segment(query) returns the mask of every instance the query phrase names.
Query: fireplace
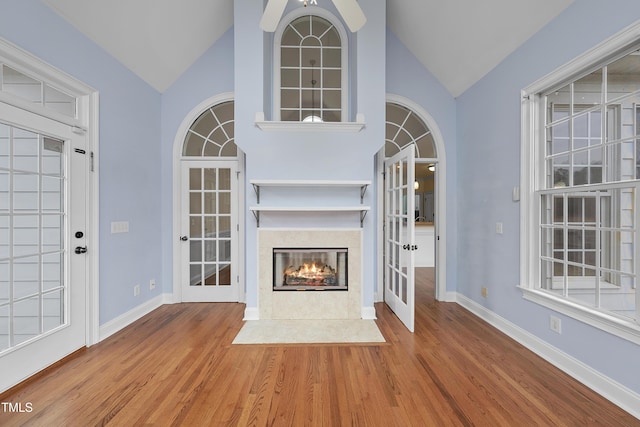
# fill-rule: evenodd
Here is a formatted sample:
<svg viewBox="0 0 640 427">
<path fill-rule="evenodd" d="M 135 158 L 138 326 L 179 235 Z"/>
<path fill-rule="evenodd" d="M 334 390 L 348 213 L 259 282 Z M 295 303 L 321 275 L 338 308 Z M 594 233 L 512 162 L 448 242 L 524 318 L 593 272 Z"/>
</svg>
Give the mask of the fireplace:
<svg viewBox="0 0 640 427">
<path fill-rule="evenodd" d="M 273 248 L 273 291 L 301 291 L 348 290 L 348 248 Z"/>
<path fill-rule="evenodd" d="M 302 228 L 274 229 L 258 229 L 258 308 L 245 314 L 247 319 L 363 319 L 362 294 L 362 229 L 306 229 Z M 326 247 L 330 250 L 338 248 L 343 250 L 344 266 L 339 264 L 331 266 L 344 278 L 341 290 L 329 290 L 320 287 L 304 288 L 301 292 L 294 286 L 282 287 L 284 270 L 291 265 L 300 266 L 300 260 L 304 269 L 304 252 L 324 251 Z M 300 257 L 297 263 L 283 261 L 276 267 L 274 250 L 284 250 L 288 251 L 301 251 L 294 256 Z M 274 277 L 277 285 L 280 289 L 274 289 Z"/>
</svg>

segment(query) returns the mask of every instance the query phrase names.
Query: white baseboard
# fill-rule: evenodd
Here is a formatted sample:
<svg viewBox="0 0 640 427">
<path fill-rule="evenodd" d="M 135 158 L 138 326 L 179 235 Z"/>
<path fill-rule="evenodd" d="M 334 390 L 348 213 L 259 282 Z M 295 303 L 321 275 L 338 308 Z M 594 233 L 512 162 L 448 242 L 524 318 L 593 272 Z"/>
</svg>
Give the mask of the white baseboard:
<svg viewBox="0 0 640 427">
<path fill-rule="evenodd" d="M 493 326 L 561 370 L 637 418 L 640 419 L 640 395 L 632 390 L 606 376 L 580 361 L 552 346 L 545 341 L 519 327 L 458 292 L 455 301 L 464 308 Z"/>
<path fill-rule="evenodd" d="M 259 309 L 256 307 L 246 307 L 245 310 L 244 320 L 246 321 L 251 320 L 259 320 Z"/>
<path fill-rule="evenodd" d="M 152 299 L 147 301 L 125 313 L 100 326 L 99 335 L 99 340 L 101 341 L 116 333 L 137 320 L 154 310 L 165 304 L 171 304 L 173 299 L 173 294 L 162 294 Z"/>
<path fill-rule="evenodd" d="M 377 319 L 375 308 L 376 307 L 362 307 L 362 309 L 361 313 L 362 319 L 369 320 L 373 320 Z"/>
</svg>

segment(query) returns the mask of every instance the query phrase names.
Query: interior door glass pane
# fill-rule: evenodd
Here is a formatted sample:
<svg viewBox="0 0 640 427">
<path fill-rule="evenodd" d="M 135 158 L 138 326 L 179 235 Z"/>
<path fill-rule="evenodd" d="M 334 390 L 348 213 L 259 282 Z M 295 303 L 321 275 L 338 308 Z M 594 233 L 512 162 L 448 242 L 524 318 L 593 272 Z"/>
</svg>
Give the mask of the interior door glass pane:
<svg viewBox="0 0 640 427">
<path fill-rule="evenodd" d="M 196 240 L 192 239 L 191 241 L 190 239 L 190 261 L 193 262 L 201 262 L 202 260 L 202 240 Z"/>
<path fill-rule="evenodd" d="M 216 169 L 212 169 L 208 168 L 204 170 L 204 187 L 202 187 L 206 190 L 215 190 L 217 185 L 217 176 Z"/>
<path fill-rule="evenodd" d="M 202 206 L 201 193 L 197 192 L 191 192 L 189 196 L 190 198 L 190 213 L 193 214 L 198 214 L 202 213 Z"/>
<path fill-rule="evenodd" d="M 205 240 L 204 243 L 205 254 L 204 261 L 207 262 L 216 262 L 217 260 L 216 240 Z"/>
<path fill-rule="evenodd" d="M 218 213 L 221 214 L 230 214 L 231 210 L 231 196 L 230 192 L 222 192 L 218 194 L 219 198 L 219 208 Z"/>
<path fill-rule="evenodd" d="M 198 238 L 202 237 L 202 218 L 199 216 L 190 216 L 190 237 L 193 238 Z"/>
<path fill-rule="evenodd" d="M 216 216 L 205 216 L 204 218 L 205 236 L 211 238 L 216 236 L 217 229 L 216 222 Z"/>
<path fill-rule="evenodd" d="M 217 277 L 219 287 L 220 286 L 230 286 L 231 284 L 230 264 L 218 264 L 217 268 L 218 270 Z"/>
<path fill-rule="evenodd" d="M 190 286 L 201 286 L 202 284 L 202 268 L 201 264 L 191 264 L 190 267 Z"/>
<path fill-rule="evenodd" d="M 189 189 L 192 190 L 200 190 L 201 188 L 201 169 L 197 168 L 190 168 L 189 171 Z"/>
<path fill-rule="evenodd" d="M 215 193 L 205 193 L 204 196 L 204 213 L 207 214 L 215 214 L 216 212 L 216 198 L 217 194 Z"/>
</svg>

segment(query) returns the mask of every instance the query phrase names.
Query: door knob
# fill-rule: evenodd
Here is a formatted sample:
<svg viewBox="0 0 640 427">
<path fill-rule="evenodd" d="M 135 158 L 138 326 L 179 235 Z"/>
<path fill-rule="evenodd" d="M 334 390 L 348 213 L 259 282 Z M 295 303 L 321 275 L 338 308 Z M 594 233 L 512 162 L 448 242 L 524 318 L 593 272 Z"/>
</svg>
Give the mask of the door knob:
<svg viewBox="0 0 640 427">
<path fill-rule="evenodd" d="M 87 247 L 85 247 L 77 246 L 75 249 L 75 253 L 78 254 L 83 254 L 87 252 Z"/>
<path fill-rule="evenodd" d="M 180 239 L 182 241 L 188 241 L 188 236 L 184 235 L 186 236 L 181 236 Z"/>
</svg>

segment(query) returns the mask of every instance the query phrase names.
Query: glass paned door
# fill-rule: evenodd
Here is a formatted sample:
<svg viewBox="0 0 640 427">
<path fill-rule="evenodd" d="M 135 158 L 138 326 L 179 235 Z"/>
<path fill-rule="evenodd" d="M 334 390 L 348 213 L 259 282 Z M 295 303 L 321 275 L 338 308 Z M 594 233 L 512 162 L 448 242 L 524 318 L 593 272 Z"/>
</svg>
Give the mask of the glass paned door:
<svg viewBox="0 0 640 427">
<path fill-rule="evenodd" d="M 414 281 L 415 249 L 415 196 L 414 184 L 415 176 L 415 150 L 414 145 L 410 144 L 385 162 L 385 290 L 384 297 L 386 303 L 412 333 L 414 329 L 414 304 L 415 286 Z"/>
<path fill-rule="evenodd" d="M 75 254 L 74 246 L 85 248 L 86 200 L 86 164 L 85 137 L 71 132 L 71 127 L 0 103 L 0 114 L 7 122 L 0 121 L 0 375 L 0 392 L 85 345 L 85 316 L 86 254 Z M 76 232 L 83 232 L 79 239 L 71 235 Z"/>
<path fill-rule="evenodd" d="M 182 237 L 183 281 L 182 292 L 184 301 L 238 301 L 238 291 L 236 267 L 237 243 L 237 184 L 236 163 L 227 161 L 184 161 L 183 166 L 183 233 Z"/>
</svg>

